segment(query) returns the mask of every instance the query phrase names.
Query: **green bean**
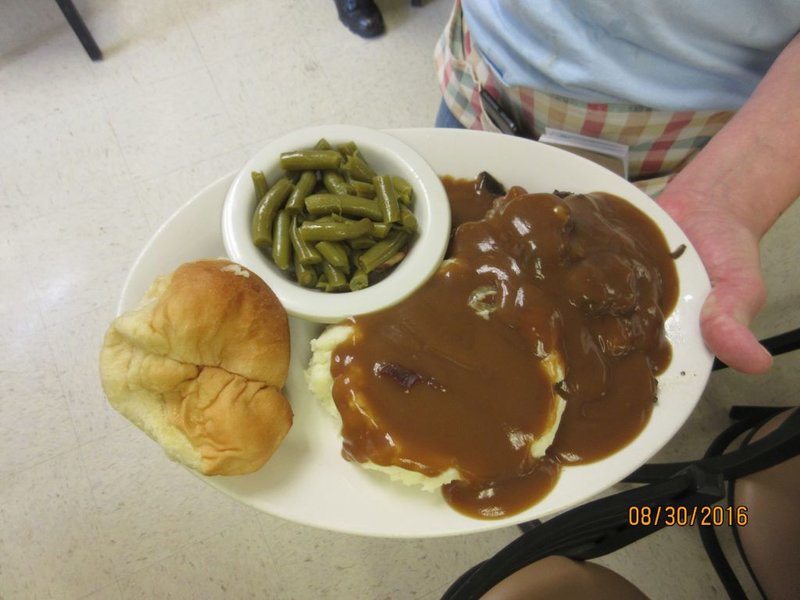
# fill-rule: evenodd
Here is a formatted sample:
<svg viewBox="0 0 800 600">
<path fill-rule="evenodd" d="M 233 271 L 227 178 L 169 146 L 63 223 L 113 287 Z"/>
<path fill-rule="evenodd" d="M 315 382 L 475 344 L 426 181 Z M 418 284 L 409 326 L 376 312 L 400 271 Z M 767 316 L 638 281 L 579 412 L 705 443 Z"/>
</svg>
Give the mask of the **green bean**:
<svg viewBox="0 0 800 600">
<path fill-rule="evenodd" d="M 340 269 L 337 268 L 326 261 L 322 261 L 322 270 L 327 282 L 325 289 L 327 291 L 339 291 L 348 287 L 348 283 L 347 279 Z"/>
<path fill-rule="evenodd" d="M 329 214 L 337 214 L 358 217 L 365 217 L 375 221 L 381 220 L 382 214 L 380 207 L 375 201 L 362 198 L 356 196 L 332 194 L 313 194 L 306 197 L 305 202 L 306 209 L 311 216 L 319 216 Z"/>
<path fill-rule="evenodd" d="M 295 277 L 299 284 L 304 287 L 314 287 L 317 282 L 317 273 L 313 266 L 304 265 L 299 260 L 298 254 L 295 251 L 294 256 L 294 269 Z"/>
<path fill-rule="evenodd" d="M 398 230 L 393 232 L 384 240 L 378 242 L 358 257 L 357 264 L 358 268 L 366 273 L 370 273 L 391 258 L 401 250 L 408 240 L 408 234 L 404 231 Z"/>
<path fill-rule="evenodd" d="M 369 234 L 372 229 L 372 222 L 367 218 L 357 221 L 349 220 L 339 223 L 333 222 L 323 223 L 319 223 L 311 221 L 305 222 L 299 227 L 299 231 L 300 237 L 306 241 L 338 241 L 360 237 Z"/>
<path fill-rule="evenodd" d="M 320 253 L 299 236 L 299 228 L 297 216 L 293 216 L 289 232 L 290 240 L 297 262 L 305 266 L 308 266 L 320 263 L 322 259 Z"/>
<path fill-rule="evenodd" d="M 312 192 L 317 182 L 316 172 L 312 170 L 302 172 L 292 192 L 286 202 L 285 208 L 292 213 L 296 214 L 302 212 L 306 196 Z"/>
<path fill-rule="evenodd" d="M 413 192 L 413 188 L 409 182 L 403 178 L 396 175 L 392 175 L 391 177 L 393 184 L 395 188 L 398 193 L 409 193 Z"/>
<path fill-rule="evenodd" d="M 330 150 L 334 147 L 329 143 L 327 139 L 323 138 L 320 138 L 313 148 L 316 150 Z"/>
<path fill-rule="evenodd" d="M 353 239 L 347 240 L 348 245 L 354 250 L 365 250 L 372 247 L 376 244 L 376 240 L 373 236 L 365 235 Z"/>
<path fill-rule="evenodd" d="M 316 243 L 314 247 L 324 260 L 347 273 L 350 271 L 350 263 L 348 254 L 341 242 L 321 241 Z"/>
<path fill-rule="evenodd" d="M 257 201 L 261 200 L 267 192 L 269 188 L 266 177 L 263 172 L 259 171 L 251 171 L 251 179 L 253 183 Z"/>
<path fill-rule="evenodd" d="M 310 150 L 301 150 L 285 152 L 280 155 L 280 165 L 283 170 L 293 171 L 335 169 L 342 165 L 342 154 L 335 150 L 321 150 L 314 149 Z"/>
<path fill-rule="evenodd" d="M 291 262 L 291 245 L 289 233 L 290 231 L 290 216 L 286 210 L 280 210 L 274 220 L 272 254 L 272 258 L 278 268 L 282 270 L 288 269 Z"/>
<path fill-rule="evenodd" d="M 378 239 L 384 239 L 392 230 L 392 225 L 387 223 L 379 222 L 373 224 L 372 237 Z"/>
<path fill-rule="evenodd" d="M 389 175 L 381 175 L 375 177 L 372 182 L 376 191 L 376 198 L 379 205 L 384 223 L 393 223 L 399 221 L 400 217 L 400 213 L 399 204 L 392 180 Z"/>
<path fill-rule="evenodd" d="M 281 178 L 271 187 L 263 197 L 258 204 L 253 217 L 251 228 L 251 233 L 255 244 L 262 249 L 271 247 L 273 236 L 273 221 L 277 213 L 281 208 L 291 192 L 293 187 L 290 181 L 285 178 Z"/>
<path fill-rule="evenodd" d="M 353 141 L 349 141 L 342 144 L 338 146 L 338 150 L 345 156 L 354 154 L 359 152 L 358 146 Z"/>
<path fill-rule="evenodd" d="M 375 190 L 374 186 L 370 183 L 365 182 L 350 178 L 348 184 L 353 188 L 355 195 L 365 198 L 371 199 L 375 197 Z"/>
<path fill-rule="evenodd" d="M 404 178 L 397 176 L 392 176 L 392 181 L 398 197 L 399 201 L 406 206 L 410 206 L 413 199 L 413 188 Z"/>
<path fill-rule="evenodd" d="M 348 240 L 348 252 L 351 264 L 354 266 L 355 270 L 357 270 L 357 259 L 364 251 L 363 249 L 359 249 L 353 248 Z"/>
<path fill-rule="evenodd" d="M 315 223 L 340 223 L 345 222 L 350 220 L 343 216 L 335 213 L 331 213 L 314 218 L 313 221 Z"/>
<path fill-rule="evenodd" d="M 329 169 L 322 172 L 322 181 L 325 188 L 330 194 L 348 195 L 354 192 L 353 188 L 348 184 L 338 171 Z"/>
<path fill-rule="evenodd" d="M 372 178 L 376 176 L 375 172 L 358 153 L 347 156 L 344 164 L 342 168 L 350 174 L 353 179 L 367 182 L 371 182 Z"/>
<path fill-rule="evenodd" d="M 411 210 L 404 206 L 400 206 L 400 223 L 402 228 L 410 233 L 414 233 L 417 231 L 418 225 L 417 219 Z"/>
<path fill-rule="evenodd" d="M 360 270 L 356 270 L 350 279 L 349 283 L 349 287 L 351 291 L 355 291 L 366 288 L 369 285 L 368 276 L 364 271 Z"/>
</svg>

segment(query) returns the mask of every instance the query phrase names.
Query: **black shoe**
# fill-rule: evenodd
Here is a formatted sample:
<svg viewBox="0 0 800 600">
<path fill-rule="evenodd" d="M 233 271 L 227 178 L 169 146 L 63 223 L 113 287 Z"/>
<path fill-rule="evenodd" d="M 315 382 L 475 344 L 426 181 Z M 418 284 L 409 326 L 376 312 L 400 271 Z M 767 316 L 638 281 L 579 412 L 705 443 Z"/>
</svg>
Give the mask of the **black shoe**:
<svg viewBox="0 0 800 600">
<path fill-rule="evenodd" d="M 335 0 L 336 5 L 340 20 L 349 30 L 358 35 L 365 38 L 371 38 L 381 35 L 384 31 L 384 23 L 380 11 L 373 0 Z"/>
</svg>

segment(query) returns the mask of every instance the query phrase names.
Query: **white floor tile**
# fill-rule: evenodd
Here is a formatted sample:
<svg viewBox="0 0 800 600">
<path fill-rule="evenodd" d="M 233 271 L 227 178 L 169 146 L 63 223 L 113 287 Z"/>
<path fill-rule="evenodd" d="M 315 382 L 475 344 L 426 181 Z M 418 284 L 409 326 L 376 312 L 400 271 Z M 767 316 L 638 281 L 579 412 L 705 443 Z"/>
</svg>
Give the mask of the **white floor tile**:
<svg viewBox="0 0 800 600">
<path fill-rule="evenodd" d="M 21 224 L 35 217 L 46 217 L 49 211 L 68 208 L 90 197 L 113 193 L 130 185 L 130 175 L 109 119 L 109 114 L 99 99 L 76 104 L 64 103 L 62 112 L 50 114 L 34 120 L 13 125 L 3 130 L 3 142 L 0 146 L 0 162 L 3 166 L 2 185 L 9 204 L 8 216 Z M 41 95 L 46 95 L 47 91 L 43 89 Z"/>
<path fill-rule="evenodd" d="M 68 450 L 75 450 L 78 440 L 69 409 L 66 389 L 62 385 L 55 370 L 51 368 L 43 369 L 42 364 L 52 364 L 54 356 L 43 333 L 22 336 L 0 343 L 0 355 L 5 356 L 0 382 L 0 473 L 8 476 L 56 457 Z"/>
<path fill-rule="evenodd" d="M 275 49 L 265 49 L 254 55 L 234 57 L 209 63 L 210 74 L 239 140 L 244 144 L 263 142 L 285 131 L 315 123 L 337 112 L 342 106 L 341 99 L 327 91 L 329 81 L 306 50 L 278 45 Z"/>
<path fill-rule="evenodd" d="M 130 265 L 148 236 L 149 228 L 142 208 L 133 190 L 128 188 L 69 202 L 55 204 L 39 215 L 20 223 L 18 240 L 32 274 L 42 318 L 47 325 L 60 325 L 69 319 L 107 305 L 117 297 L 126 277 L 123 265 Z"/>
<path fill-rule="evenodd" d="M 433 594 L 440 595 L 463 571 L 497 551 L 516 536 L 516 529 L 506 529 L 470 536 L 468 543 L 458 537 L 416 540 L 403 540 L 362 537 L 320 531 L 304 526 L 289 523 L 271 532 L 271 550 L 274 561 L 279 564 L 282 572 L 280 598 L 424 598 Z"/>
<path fill-rule="evenodd" d="M 43 320 L 38 306 L 36 288 L 34 284 L 35 276 L 28 263 L 28 258 L 21 247 L 19 229 L 17 224 L 8 223 L 0 229 L 0 281 L 5 289 L 4 293 L 0 294 L 0 342 L 9 344 L 18 338 L 24 338 L 43 331 Z"/>
<path fill-rule="evenodd" d="M 251 519 L 253 511 L 220 494 L 178 465 L 166 458 L 160 448 L 135 427 L 131 426 L 83 446 L 84 468 L 97 509 L 96 517 L 105 537 L 105 544 L 113 550 L 112 560 L 115 576 L 121 577 L 151 566 L 173 555 L 182 549 Z"/>
<path fill-rule="evenodd" d="M 90 60 L 80 60 L 83 50 L 55 3 L 44 0 L 31 0 L 27 2 L 11 2 L 3 4 L 0 15 L 0 120 L 0 132 L 20 122 L 27 122 L 54 114 L 60 115 L 72 108 L 80 106 L 98 95 L 93 86 L 94 77 Z M 61 60 L 72 56 L 76 60 Z"/>
<path fill-rule="evenodd" d="M 177 168 L 181 168 L 237 148 L 239 143 L 229 118 L 205 66 L 150 84 L 143 84 L 141 92 L 137 95 L 117 94 L 106 99 L 105 103 L 111 116 L 110 121 L 131 174 L 139 180 L 166 174 Z"/>
<path fill-rule="evenodd" d="M 170 0 L 151 0 L 145 3 L 135 2 L 117 2 L 98 5 L 97 10 L 85 18 L 91 18 L 91 28 L 104 53 L 105 60 L 93 64 L 94 86 L 102 97 L 121 95 L 135 96 L 142 93 L 143 87 L 203 67 L 204 63 L 198 46 L 184 18 L 178 3 Z"/>
<path fill-rule="evenodd" d="M 280 61 L 262 59 L 263 51 L 273 51 L 278 56 L 284 56 L 305 48 L 304 37 L 298 30 L 307 13 L 305 3 L 292 0 L 271 0 L 267 2 L 216 2 L 212 0 L 180 0 L 172 3 L 180 7 L 188 27 L 205 61 L 211 63 L 240 56 L 250 62 L 254 79 L 267 75 L 271 66 Z M 276 79 L 271 79 L 275 85 L 280 82 Z M 294 76 L 286 81 L 296 81 Z"/>
<path fill-rule="evenodd" d="M 209 600 L 233 598 L 242 599 L 280 598 L 280 582 L 285 576 L 281 567 L 272 560 L 269 550 L 271 535 L 263 533 L 255 517 L 251 517 L 214 535 L 181 549 L 175 554 L 159 561 L 151 567 L 145 568 L 121 579 L 122 598 L 133 600 L 144 598 L 179 599 L 190 598 L 202 598 Z"/>
<path fill-rule="evenodd" d="M 0 573 L 0 595 L 4 598 L 79 598 L 113 584 L 112 563 L 113 546 L 108 543 L 107 535 L 99 524 L 100 516 L 94 503 L 81 454 L 74 450 L 12 476 L 0 476 L 0 554 L 3 558 Z"/>
<path fill-rule="evenodd" d="M 109 324 L 115 313 L 116 301 L 98 309 L 63 321 L 48 328 L 47 339 L 53 351 L 52 367 L 65 392 L 65 396 L 78 441 L 83 444 L 97 440 L 117 431 L 130 427 L 130 423 L 116 412 L 107 402 L 102 392 L 99 371 L 99 348 Z"/>
<path fill-rule="evenodd" d="M 250 155 L 243 150 L 238 149 L 175 170 L 165 175 L 150 178 L 136 183 L 135 188 L 138 199 L 142 206 L 149 226 L 153 233 L 181 207 L 207 186 L 223 176 L 239 170 Z"/>
</svg>

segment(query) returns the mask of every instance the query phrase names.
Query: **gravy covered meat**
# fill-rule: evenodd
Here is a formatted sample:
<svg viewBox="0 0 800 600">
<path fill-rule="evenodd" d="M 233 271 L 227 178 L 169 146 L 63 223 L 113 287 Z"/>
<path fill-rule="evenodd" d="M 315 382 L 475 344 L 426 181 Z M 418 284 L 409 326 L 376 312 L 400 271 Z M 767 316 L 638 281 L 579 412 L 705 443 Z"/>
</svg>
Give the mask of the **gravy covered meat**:
<svg viewBox="0 0 800 600">
<path fill-rule="evenodd" d="M 457 510 L 474 517 L 495 518 L 520 512 L 542 498 L 555 484 L 561 464 L 595 461 L 629 444 L 648 422 L 656 396 L 656 376 L 668 366 L 672 352 L 664 333 L 664 319 L 676 304 L 678 283 L 674 260 L 659 228 L 632 204 L 609 194 L 528 193 L 517 186 L 503 195 L 499 187 L 443 177 L 453 208 L 455 230 L 447 261 L 422 289 L 391 309 L 347 320 L 350 331 L 330 352 L 331 395 L 342 418 L 343 456 L 349 460 L 403 469 L 431 477 L 454 473 L 441 488 L 446 501 Z"/>
</svg>

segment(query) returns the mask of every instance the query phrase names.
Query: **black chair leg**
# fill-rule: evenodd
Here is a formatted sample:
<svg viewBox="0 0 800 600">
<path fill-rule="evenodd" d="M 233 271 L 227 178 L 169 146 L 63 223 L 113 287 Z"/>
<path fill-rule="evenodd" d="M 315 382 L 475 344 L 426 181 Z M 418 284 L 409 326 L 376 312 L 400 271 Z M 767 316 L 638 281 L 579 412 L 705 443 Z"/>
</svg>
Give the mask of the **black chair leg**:
<svg viewBox="0 0 800 600">
<path fill-rule="evenodd" d="M 517 528 L 523 533 L 525 533 L 539 526 L 542 522 L 540 520 L 536 519 L 531 521 L 520 523 Z"/>
<path fill-rule="evenodd" d="M 91 33 L 71 0 L 55 0 L 81 43 L 88 54 L 93 61 L 99 61 L 103 58 L 102 53 L 95 41 Z"/>
</svg>

